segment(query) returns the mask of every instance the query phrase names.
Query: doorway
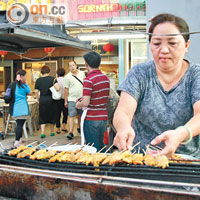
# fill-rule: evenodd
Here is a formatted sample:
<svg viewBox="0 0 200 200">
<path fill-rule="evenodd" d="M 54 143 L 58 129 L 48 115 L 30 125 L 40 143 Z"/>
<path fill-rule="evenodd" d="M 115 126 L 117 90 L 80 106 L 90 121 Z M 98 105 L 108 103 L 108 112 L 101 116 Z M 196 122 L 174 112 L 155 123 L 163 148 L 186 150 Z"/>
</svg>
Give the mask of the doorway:
<svg viewBox="0 0 200 200">
<path fill-rule="evenodd" d="M 5 62 L 0 62 L 0 92 L 4 92 L 7 88 L 9 84 L 13 81 L 13 61 L 3 61 Z"/>
</svg>

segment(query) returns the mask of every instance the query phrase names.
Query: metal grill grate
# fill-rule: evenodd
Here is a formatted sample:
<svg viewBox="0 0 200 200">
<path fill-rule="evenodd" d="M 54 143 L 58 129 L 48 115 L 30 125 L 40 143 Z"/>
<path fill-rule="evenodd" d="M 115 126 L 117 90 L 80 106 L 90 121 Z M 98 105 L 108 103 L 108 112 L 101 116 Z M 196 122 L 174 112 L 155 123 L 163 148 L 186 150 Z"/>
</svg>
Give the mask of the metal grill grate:
<svg viewBox="0 0 200 200">
<path fill-rule="evenodd" d="M 99 167 L 95 167 L 91 165 L 87 166 L 83 164 L 72 163 L 66 162 L 61 163 L 57 162 L 53 163 L 49 163 L 48 160 L 31 160 L 27 158 L 19 159 L 15 157 L 9 156 L 6 154 L 0 154 L 0 164 L 5 164 L 24 167 L 28 167 L 40 169 L 46 169 L 50 170 L 59 171 L 79 173 L 111 176 L 115 177 L 134 178 L 150 180 L 167 181 L 187 183 L 191 183 L 200 184 L 200 164 L 189 164 L 175 163 L 171 163 L 170 166 L 164 169 L 152 166 L 140 165 L 121 165 L 123 164 L 113 166 L 107 165 L 100 165 Z"/>
</svg>

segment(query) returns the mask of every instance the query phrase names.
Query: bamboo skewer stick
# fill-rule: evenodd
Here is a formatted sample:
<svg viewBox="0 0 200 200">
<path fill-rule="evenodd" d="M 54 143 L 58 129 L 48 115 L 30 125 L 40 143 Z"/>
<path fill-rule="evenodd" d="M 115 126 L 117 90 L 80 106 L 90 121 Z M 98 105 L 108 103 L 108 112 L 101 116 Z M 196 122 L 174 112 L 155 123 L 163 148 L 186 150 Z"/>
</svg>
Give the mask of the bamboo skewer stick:
<svg viewBox="0 0 200 200">
<path fill-rule="evenodd" d="M 52 144 L 48 147 L 51 147 L 57 145 L 58 142 L 56 142 Z"/>
<path fill-rule="evenodd" d="M 151 149 L 158 151 L 163 150 L 161 148 L 159 149 L 154 146 L 150 145 L 148 145 L 148 148 Z"/>
<path fill-rule="evenodd" d="M 140 152 L 140 146 L 138 149 L 138 155 Z"/>
<path fill-rule="evenodd" d="M 135 151 L 131 154 L 135 154 L 137 152 Z"/>
<path fill-rule="evenodd" d="M 105 146 L 96 153 L 99 153 L 104 149 L 107 147 Z"/>
<path fill-rule="evenodd" d="M 94 143 L 92 143 L 91 146 L 92 148 L 94 145 Z"/>
<path fill-rule="evenodd" d="M 139 142 L 135 144 L 132 148 L 132 150 L 141 143 L 140 140 Z"/>
<path fill-rule="evenodd" d="M 131 146 L 131 150 L 130 148 L 129 151 L 132 151 L 135 147 L 141 143 L 140 141 L 137 143 L 132 147 Z M 127 149 L 125 150 L 120 151 L 120 153 L 122 153 L 126 151 L 127 151 Z"/>
<path fill-rule="evenodd" d="M 43 142 L 34 147 L 35 148 L 42 144 L 44 144 L 46 141 Z"/>
<path fill-rule="evenodd" d="M 156 145 L 155 147 L 161 150 L 164 150 L 162 148 Z"/>
<path fill-rule="evenodd" d="M 114 145 L 113 143 L 106 151 L 105 153 L 107 153 Z"/>
<path fill-rule="evenodd" d="M 31 143 L 26 145 L 27 146 L 31 145 L 39 141 L 35 141 Z"/>
</svg>

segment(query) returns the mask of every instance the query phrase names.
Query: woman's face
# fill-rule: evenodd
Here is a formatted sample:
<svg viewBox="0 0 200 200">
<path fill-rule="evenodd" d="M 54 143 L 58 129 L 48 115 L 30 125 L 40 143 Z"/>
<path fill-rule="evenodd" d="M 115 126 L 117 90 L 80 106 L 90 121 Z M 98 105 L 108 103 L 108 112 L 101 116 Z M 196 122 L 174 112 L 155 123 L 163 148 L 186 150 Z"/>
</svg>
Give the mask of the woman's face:
<svg viewBox="0 0 200 200">
<path fill-rule="evenodd" d="M 188 47 L 190 42 L 189 41 L 186 43 L 182 35 L 172 36 L 162 36 L 160 35 L 167 34 L 179 34 L 180 32 L 178 28 L 173 24 L 168 22 L 160 24 L 158 24 L 155 28 L 152 34 L 156 34 L 157 35 L 153 35 L 150 42 L 150 46 L 153 57 L 157 68 L 158 68 L 162 71 L 171 71 L 178 66 L 181 66 L 182 64 L 183 59 Z"/>
<path fill-rule="evenodd" d="M 21 82 L 24 83 L 26 82 L 26 75 L 23 76 L 22 74 L 20 77 L 21 78 Z"/>
</svg>

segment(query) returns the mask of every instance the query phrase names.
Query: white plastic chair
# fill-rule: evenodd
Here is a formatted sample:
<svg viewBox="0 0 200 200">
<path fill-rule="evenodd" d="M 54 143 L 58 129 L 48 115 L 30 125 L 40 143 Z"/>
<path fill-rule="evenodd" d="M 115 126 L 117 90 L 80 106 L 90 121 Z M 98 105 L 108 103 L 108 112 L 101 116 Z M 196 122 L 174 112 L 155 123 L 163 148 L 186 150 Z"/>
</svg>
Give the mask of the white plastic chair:
<svg viewBox="0 0 200 200">
<path fill-rule="evenodd" d="M 12 125 L 11 130 L 11 132 L 9 133 L 14 134 L 16 127 L 16 120 L 12 119 L 9 113 L 8 116 L 6 123 L 5 131 L 4 135 L 5 133 L 4 138 L 5 138 L 8 133 L 8 128 L 10 123 Z M 27 120 L 30 121 L 29 118 L 28 118 L 25 122 L 23 126 L 23 131 L 25 139 L 26 138 L 28 138 L 27 130 L 26 127 L 27 123 L 28 123 L 28 127 L 31 134 L 32 134 L 32 129 L 31 125 Z"/>
</svg>

